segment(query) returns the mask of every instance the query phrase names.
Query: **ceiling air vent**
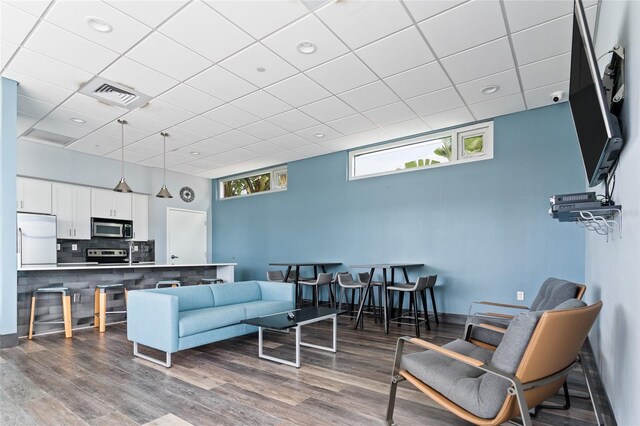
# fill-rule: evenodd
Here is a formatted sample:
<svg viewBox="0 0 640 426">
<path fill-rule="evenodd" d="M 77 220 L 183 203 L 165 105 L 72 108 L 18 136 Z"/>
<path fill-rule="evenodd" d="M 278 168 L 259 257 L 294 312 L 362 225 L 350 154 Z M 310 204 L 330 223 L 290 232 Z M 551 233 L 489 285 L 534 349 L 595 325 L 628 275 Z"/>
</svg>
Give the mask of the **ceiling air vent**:
<svg viewBox="0 0 640 426">
<path fill-rule="evenodd" d="M 63 147 L 77 139 L 71 137 L 34 128 L 25 133 L 20 139 L 61 147 Z"/>
<path fill-rule="evenodd" d="M 124 85 L 109 81 L 101 77 L 96 77 L 80 88 L 80 93 L 90 96 L 108 104 L 132 110 L 141 106 L 148 102 L 151 98 L 149 96 L 136 91 Z"/>
</svg>

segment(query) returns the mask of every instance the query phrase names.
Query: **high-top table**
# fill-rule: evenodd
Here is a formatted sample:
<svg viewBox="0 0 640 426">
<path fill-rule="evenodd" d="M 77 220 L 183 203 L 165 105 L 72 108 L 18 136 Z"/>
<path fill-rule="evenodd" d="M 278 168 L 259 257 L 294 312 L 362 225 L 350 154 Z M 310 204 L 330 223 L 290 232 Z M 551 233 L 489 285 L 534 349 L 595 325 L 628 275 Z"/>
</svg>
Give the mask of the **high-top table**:
<svg viewBox="0 0 640 426">
<path fill-rule="evenodd" d="M 299 285 L 298 281 L 300 278 L 300 268 L 304 266 L 313 267 L 314 271 L 314 279 L 317 279 L 318 271 L 319 266 L 324 274 L 326 271 L 326 267 L 334 266 L 338 266 L 343 263 L 337 262 L 273 262 L 268 264 L 272 266 L 288 267 L 287 268 L 284 278 L 284 282 L 287 282 L 289 278 L 292 269 L 295 268 L 295 279 L 294 279 L 296 295 L 296 299 L 298 299 L 299 291 Z M 297 305 L 301 306 L 303 302 L 297 300 Z"/>
<path fill-rule="evenodd" d="M 350 265 L 350 268 L 357 269 L 370 269 L 369 278 L 361 299 L 356 320 L 355 328 L 363 327 L 363 323 L 362 312 L 369 293 L 375 270 L 380 269 L 382 270 L 383 278 L 383 290 L 382 294 L 383 314 L 385 333 L 389 333 L 388 324 L 388 317 L 387 288 L 388 284 L 387 277 L 387 270 L 390 270 L 391 274 L 391 284 L 395 284 L 395 269 L 402 269 L 406 284 L 410 282 L 408 277 L 407 268 L 412 267 L 419 267 L 425 264 L 411 263 L 398 263 L 380 264 L 366 264 Z"/>
</svg>

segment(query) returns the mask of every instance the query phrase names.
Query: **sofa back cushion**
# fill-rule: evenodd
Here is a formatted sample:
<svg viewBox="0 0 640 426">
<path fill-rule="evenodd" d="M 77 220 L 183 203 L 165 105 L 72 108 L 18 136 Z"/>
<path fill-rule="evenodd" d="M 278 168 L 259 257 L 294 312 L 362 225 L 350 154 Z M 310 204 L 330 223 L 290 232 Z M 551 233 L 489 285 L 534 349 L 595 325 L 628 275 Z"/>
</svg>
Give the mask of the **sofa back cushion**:
<svg viewBox="0 0 640 426">
<path fill-rule="evenodd" d="M 260 286 L 257 281 L 248 281 L 244 282 L 240 282 L 220 284 L 212 284 L 204 287 L 209 287 L 213 295 L 215 306 L 223 306 L 248 302 L 262 300 L 262 296 Z"/>
<path fill-rule="evenodd" d="M 214 298 L 209 286 L 185 286 L 183 287 L 165 288 L 146 290 L 145 291 L 178 296 L 178 308 L 179 312 L 212 307 L 214 306 Z"/>
<path fill-rule="evenodd" d="M 540 311 L 553 309 L 561 303 L 569 299 L 572 299 L 576 297 L 577 289 L 577 285 L 572 282 L 555 278 L 548 278 L 542 285 L 536 297 L 530 307 L 530 311 Z"/>
</svg>

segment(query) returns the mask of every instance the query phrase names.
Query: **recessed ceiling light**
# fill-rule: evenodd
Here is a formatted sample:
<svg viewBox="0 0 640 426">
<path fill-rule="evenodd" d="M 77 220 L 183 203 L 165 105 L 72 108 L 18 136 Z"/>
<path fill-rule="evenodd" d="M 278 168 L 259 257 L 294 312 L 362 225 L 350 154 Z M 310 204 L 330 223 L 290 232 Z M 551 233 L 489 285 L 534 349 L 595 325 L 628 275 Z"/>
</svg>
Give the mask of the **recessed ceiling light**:
<svg viewBox="0 0 640 426">
<path fill-rule="evenodd" d="M 103 20 L 99 18 L 92 16 L 85 17 L 85 22 L 93 29 L 99 32 L 106 33 L 112 32 L 113 28 L 110 24 Z"/>
<path fill-rule="evenodd" d="M 73 117 L 75 118 L 70 118 L 71 121 L 77 123 L 86 123 L 86 121 L 82 119 L 78 118 Z"/>
<path fill-rule="evenodd" d="M 297 50 L 301 53 L 306 54 L 310 54 L 314 53 L 317 49 L 317 47 L 313 42 L 309 41 L 302 41 L 297 44 Z"/>
<path fill-rule="evenodd" d="M 259 67 L 255 69 L 259 72 L 264 72 L 267 70 L 263 67 Z"/>
<path fill-rule="evenodd" d="M 314 133 L 314 136 L 317 138 L 321 138 L 325 137 L 325 134 L 323 133 L 317 132 L 319 133 Z"/>
<path fill-rule="evenodd" d="M 481 92 L 484 94 L 492 94 L 498 91 L 499 90 L 499 86 L 495 85 L 489 85 L 482 89 Z"/>
<path fill-rule="evenodd" d="M 191 151 L 193 152 L 190 152 L 190 154 L 195 156 L 200 155 L 200 152 L 195 151 Z"/>
</svg>

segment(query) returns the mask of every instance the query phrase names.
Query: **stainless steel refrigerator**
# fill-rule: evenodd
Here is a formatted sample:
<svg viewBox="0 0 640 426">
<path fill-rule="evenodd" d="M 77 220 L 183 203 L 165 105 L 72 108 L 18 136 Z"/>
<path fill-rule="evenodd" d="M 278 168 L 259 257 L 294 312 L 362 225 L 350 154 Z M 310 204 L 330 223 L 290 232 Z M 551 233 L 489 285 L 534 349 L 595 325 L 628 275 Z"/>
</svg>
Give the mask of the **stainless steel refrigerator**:
<svg viewBox="0 0 640 426">
<path fill-rule="evenodd" d="M 57 254 L 56 249 L 57 239 L 56 216 L 39 214 L 18 213 L 17 218 L 17 231 L 18 267 L 29 267 L 56 266 L 57 262 Z"/>
</svg>

